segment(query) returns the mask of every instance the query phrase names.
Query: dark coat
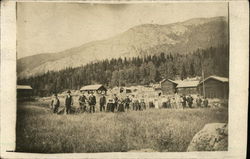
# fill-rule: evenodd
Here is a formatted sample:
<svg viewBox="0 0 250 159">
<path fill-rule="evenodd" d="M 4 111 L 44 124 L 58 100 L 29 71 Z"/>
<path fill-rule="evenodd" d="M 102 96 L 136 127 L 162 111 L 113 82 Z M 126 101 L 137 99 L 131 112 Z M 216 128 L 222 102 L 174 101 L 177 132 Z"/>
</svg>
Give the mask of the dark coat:
<svg viewBox="0 0 250 159">
<path fill-rule="evenodd" d="M 204 107 L 208 107 L 208 100 L 206 99 L 203 101 Z"/>
<path fill-rule="evenodd" d="M 131 102 L 130 98 L 126 97 L 124 101 L 125 104 L 129 104 Z"/>
<path fill-rule="evenodd" d="M 96 97 L 94 96 L 90 96 L 89 99 L 89 105 L 95 105 L 96 103 Z"/>
<path fill-rule="evenodd" d="M 54 98 L 53 100 L 52 98 L 51 105 L 53 107 L 59 107 L 60 106 L 60 102 L 58 98 Z"/>
<path fill-rule="evenodd" d="M 119 103 L 118 102 L 118 97 L 114 97 L 115 104 Z"/>
<path fill-rule="evenodd" d="M 83 96 L 80 96 L 78 100 L 80 105 L 84 105 L 84 103 L 85 103 L 87 99 L 86 96 L 82 95 Z"/>
<path fill-rule="evenodd" d="M 106 98 L 107 97 L 103 96 L 101 97 L 99 103 L 100 101 L 100 105 L 105 105 L 106 103 Z"/>
<path fill-rule="evenodd" d="M 189 104 L 193 104 L 193 98 L 191 96 L 187 98 L 188 105 Z"/>
<path fill-rule="evenodd" d="M 65 101 L 65 106 L 68 107 L 72 107 L 70 106 L 74 103 L 73 102 L 71 94 L 70 96 L 66 96 Z"/>
<path fill-rule="evenodd" d="M 124 107 L 123 103 L 119 103 L 118 106 L 118 112 L 124 112 L 125 110 L 124 111 Z"/>
</svg>

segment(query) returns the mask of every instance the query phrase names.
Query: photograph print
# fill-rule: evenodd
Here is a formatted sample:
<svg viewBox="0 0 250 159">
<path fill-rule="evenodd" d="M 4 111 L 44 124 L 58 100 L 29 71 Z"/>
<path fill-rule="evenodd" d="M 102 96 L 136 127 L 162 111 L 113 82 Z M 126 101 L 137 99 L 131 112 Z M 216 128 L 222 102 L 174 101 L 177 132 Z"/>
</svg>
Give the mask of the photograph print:
<svg viewBox="0 0 250 159">
<path fill-rule="evenodd" d="M 15 152 L 38 153 L 89 153 L 112 152 L 177 152 L 210 151 L 228 151 L 228 124 L 229 74 L 229 10 L 227 2 L 179 2 L 159 3 L 155 2 L 147 3 L 124 3 L 30 2 L 17 2 L 16 6 L 17 52 L 17 84 L 16 88 L 17 94 L 16 144 Z"/>
</svg>

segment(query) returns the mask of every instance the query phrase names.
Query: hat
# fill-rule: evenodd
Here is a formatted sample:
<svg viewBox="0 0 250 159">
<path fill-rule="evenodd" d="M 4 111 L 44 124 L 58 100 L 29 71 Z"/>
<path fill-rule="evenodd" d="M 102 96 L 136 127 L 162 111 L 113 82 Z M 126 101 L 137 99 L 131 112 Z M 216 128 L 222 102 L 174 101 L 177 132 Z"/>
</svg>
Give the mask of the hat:
<svg viewBox="0 0 250 159">
<path fill-rule="evenodd" d="M 68 89 L 67 93 L 71 93 L 70 89 L 69 91 Z"/>
</svg>

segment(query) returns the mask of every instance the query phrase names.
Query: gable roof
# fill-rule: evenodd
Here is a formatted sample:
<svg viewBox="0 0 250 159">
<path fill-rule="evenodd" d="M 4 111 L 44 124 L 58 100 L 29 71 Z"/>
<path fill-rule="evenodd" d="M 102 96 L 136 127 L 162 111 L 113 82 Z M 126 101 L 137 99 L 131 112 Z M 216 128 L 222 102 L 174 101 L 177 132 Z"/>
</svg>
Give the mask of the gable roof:
<svg viewBox="0 0 250 159">
<path fill-rule="evenodd" d="M 106 89 L 103 85 L 99 84 L 95 84 L 97 85 L 88 85 L 84 86 L 79 90 L 84 91 L 90 91 L 97 90 L 101 88 L 104 88 L 106 91 Z"/>
<path fill-rule="evenodd" d="M 199 83 L 199 81 L 180 81 L 178 85 L 177 84 L 177 88 L 184 88 L 197 87 L 197 86 Z"/>
<path fill-rule="evenodd" d="M 175 81 L 170 79 L 164 79 L 158 83 L 160 83 L 160 84 L 166 81 L 173 82 L 171 83 L 178 84 L 179 81 Z"/>
<path fill-rule="evenodd" d="M 229 79 L 225 77 L 215 76 L 210 76 L 200 82 L 199 84 L 203 83 L 204 82 L 209 79 L 213 79 L 224 83 L 227 82 L 229 82 Z"/>
<path fill-rule="evenodd" d="M 31 90 L 33 88 L 31 86 L 27 85 L 17 85 L 17 87 L 15 88 L 20 89 Z"/>
</svg>

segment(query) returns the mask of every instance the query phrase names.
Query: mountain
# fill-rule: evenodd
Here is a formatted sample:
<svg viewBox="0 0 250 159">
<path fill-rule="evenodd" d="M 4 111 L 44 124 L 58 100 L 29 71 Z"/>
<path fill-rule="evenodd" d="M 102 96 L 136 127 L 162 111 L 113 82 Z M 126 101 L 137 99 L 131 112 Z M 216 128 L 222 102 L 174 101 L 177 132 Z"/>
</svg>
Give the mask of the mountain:
<svg viewBox="0 0 250 159">
<path fill-rule="evenodd" d="M 164 25 L 150 24 L 145 24 L 134 27 L 114 37 L 104 40 L 90 42 L 74 48 L 68 49 L 64 51 L 56 53 L 49 53 L 36 55 L 22 58 L 17 60 L 17 73 L 19 78 L 33 76 L 50 71 L 56 71 L 64 69 L 68 67 L 76 67 L 99 60 L 122 57 L 126 57 L 143 56 L 151 54 L 159 54 L 162 52 L 175 54 L 173 53 L 187 54 L 199 49 L 197 48 L 203 49 L 211 47 L 215 47 L 221 45 L 228 44 L 228 22 L 226 17 L 215 17 L 211 18 L 201 18 L 191 19 L 187 21 Z"/>
</svg>

